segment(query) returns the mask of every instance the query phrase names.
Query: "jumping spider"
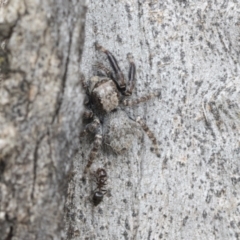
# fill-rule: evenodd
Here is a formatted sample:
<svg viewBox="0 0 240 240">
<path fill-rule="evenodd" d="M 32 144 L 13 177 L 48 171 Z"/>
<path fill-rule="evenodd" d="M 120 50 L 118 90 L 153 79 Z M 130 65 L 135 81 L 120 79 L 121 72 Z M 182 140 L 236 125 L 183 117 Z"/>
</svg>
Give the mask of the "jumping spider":
<svg viewBox="0 0 240 240">
<path fill-rule="evenodd" d="M 87 107 L 87 109 L 83 115 L 85 119 L 91 119 L 91 123 L 87 124 L 84 130 L 81 134 L 82 137 L 89 132 L 94 134 L 94 140 L 93 147 L 90 152 L 89 159 L 84 172 L 86 173 L 92 164 L 102 143 L 104 132 L 102 127 L 114 113 L 121 111 L 118 107 L 131 106 L 148 101 L 148 100 L 159 95 L 159 91 L 151 93 L 134 100 L 126 99 L 123 97 L 131 95 L 134 88 L 136 79 L 135 78 L 136 68 L 131 54 L 128 54 L 128 59 L 130 66 L 128 76 L 128 82 L 125 81 L 123 73 L 119 67 L 116 59 L 113 54 L 98 44 L 96 42 L 96 49 L 106 54 L 113 72 L 100 63 L 97 64 L 97 68 L 104 72 L 104 76 L 94 76 L 87 82 L 83 81 L 83 87 L 86 92 L 86 97 L 84 103 Z M 157 145 L 157 140 L 144 121 L 139 117 L 134 121 L 139 124 L 150 139 L 154 147 L 154 150 L 158 157 L 160 156 Z M 120 114 L 117 118 L 121 122 L 119 119 Z"/>
<path fill-rule="evenodd" d="M 102 168 L 98 168 L 93 174 L 94 178 L 94 181 L 97 185 L 96 189 L 94 191 L 92 200 L 94 205 L 95 206 L 97 206 L 103 199 L 103 197 L 106 193 L 108 191 L 102 188 L 106 185 L 107 179 L 108 178 L 107 175 L 106 170 Z"/>
</svg>

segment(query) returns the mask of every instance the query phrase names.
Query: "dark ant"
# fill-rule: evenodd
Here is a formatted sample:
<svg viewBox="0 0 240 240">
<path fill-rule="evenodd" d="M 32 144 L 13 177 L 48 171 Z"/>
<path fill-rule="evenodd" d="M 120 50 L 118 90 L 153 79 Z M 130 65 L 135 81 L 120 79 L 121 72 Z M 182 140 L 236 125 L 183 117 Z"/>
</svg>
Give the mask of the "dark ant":
<svg viewBox="0 0 240 240">
<path fill-rule="evenodd" d="M 103 196 L 106 194 L 107 190 L 102 188 L 106 185 L 107 178 L 107 174 L 104 168 L 98 168 L 93 174 L 93 175 L 95 178 L 94 182 L 95 181 L 97 185 L 97 187 L 94 191 L 93 198 L 92 198 L 94 206 L 96 206 L 103 200 Z"/>
</svg>

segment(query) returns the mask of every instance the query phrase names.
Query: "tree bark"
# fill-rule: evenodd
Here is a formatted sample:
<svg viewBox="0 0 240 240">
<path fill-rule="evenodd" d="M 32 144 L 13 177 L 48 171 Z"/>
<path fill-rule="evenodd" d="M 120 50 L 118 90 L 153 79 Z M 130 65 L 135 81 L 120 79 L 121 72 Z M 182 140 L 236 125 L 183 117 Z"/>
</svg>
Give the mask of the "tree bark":
<svg viewBox="0 0 240 240">
<path fill-rule="evenodd" d="M 64 226 L 64 205 L 67 193 L 67 184 L 71 175 L 72 162 L 79 130 L 81 123 L 82 100 L 81 87 L 79 83 L 80 75 L 79 67 L 81 59 L 84 36 L 84 28 L 86 7 L 83 1 L 55 1 L 39 2 L 31 0 L 3 1 L 0 11 L 0 41 L 1 45 L 0 56 L 1 77 L 0 112 L 0 200 L 0 238 L 5 240 L 14 239 L 66 239 Z"/>
<path fill-rule="evenodd" d="M 81 139 L 80 150 L 74 160 L 74 177 L 69 186 L 70 195 L 67 201 L 67 219 L 68 239 L 204 239 L 239 239 L 239 188 L 239 126 L 239 19 L 238 15 L 239 3 L 231 1 L 218 2 L 214 1 L 115 1 L 109 1 L 89 1 L 86 25 L 86 37 L 81 68 L 87 80 L 94 74 L 92 67 L 98 60 L 108 66 L 107 58 L 96 51 L 93 44 L 96 41 L 114 54 L 119 61 L 119 64 L 127 77 L 128 65 L 126 58 L 127 53 L 132 53 L 137 67 L 137 83 L 133 94 L 133 98 L 161 88 L 161 98 L 124 110 L 132 117 L 141 116 L 145 117 L 147 124 L 157 137 L 161 155 L 160 159 L 150 151 L 151 141 L 142 132 L 140 143 L 136 140 L 131 148 L 124 154 L 116 154 L 102 147 L 90 170 L 104 166 L 109 176 L 107 187 L 108 192 L 98 206 L 94 207 L 91 199 L 95 184 L 89 174 L 84 179 L 83 170 L 87 163 L 89 153 L 93 139 L 86 137 Z M 127 121 L 123 115 L 115 126 L 115 132 L 121 131 L 121 122 Z"/>
</svg>

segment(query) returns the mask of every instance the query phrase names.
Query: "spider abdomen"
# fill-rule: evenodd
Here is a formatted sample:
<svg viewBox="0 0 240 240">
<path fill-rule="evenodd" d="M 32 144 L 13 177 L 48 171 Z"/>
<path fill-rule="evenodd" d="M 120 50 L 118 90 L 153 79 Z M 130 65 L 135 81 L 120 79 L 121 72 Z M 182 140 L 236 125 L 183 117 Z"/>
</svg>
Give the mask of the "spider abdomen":
<svg viewBox="0 0 240 240">
<path fill-rule="evenodd" d="M 109 114 L 104 118 L 103 129 L 103 142 L 107 148 L 109 148 L 114 152 L 117 154 L 123 154 L 129 150 L 133 146 L 134 142 L 137 143 L 142 138 L 143 134 L 139 126 L 135 121 L 131 120 L 125 112 L 120 109 L 116 111 L 112 112 Z"/>
</svg>

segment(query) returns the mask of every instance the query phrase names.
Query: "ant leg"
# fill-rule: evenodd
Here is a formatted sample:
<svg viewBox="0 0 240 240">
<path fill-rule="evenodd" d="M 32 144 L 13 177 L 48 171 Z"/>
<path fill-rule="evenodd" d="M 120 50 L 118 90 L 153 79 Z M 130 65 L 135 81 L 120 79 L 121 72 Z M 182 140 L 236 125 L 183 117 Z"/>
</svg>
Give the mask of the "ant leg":
<svg viewBox="0 0 240 240">
<path fill-rule="evenodd" d="M 91 166 L 93 162 L 94 158 L 95 159 L 102 142 L 102 131 L 100 126 L 98 126 L 94 139 L 93 148 L 91 150 L 89 155 L 89 159 L 84 171 L 85 174 Z"/>
<path fill-rule="evenodd" d="M 133 58 L 132 54 L 129 53 L 127 56 L 128 60 L 130 64 L 130 66 L 128 76 L 128 81 L 126 90 L 123 94 L 127 96 L 130 96 L 131 95 L 133 90 L 135 86 L 136 79 L 135 77 L 136 71 L 136 67 L 134 61 L 133 63 Z"/>
<path fill-rule="evenodd" d="M 116 78 L 116 82 L 119 88 L 125 91 L 126 85 L 125 81 L 124 76 L 120 68 L 116 59 L 113 54 L 97 43 L 95 43 L 96 49 L 106 54 L 110 64 L 115 74 Z"/>
<path fill-rule="evenodd" d="M 159 151 L 156 136 L 155 138 L 154 134 L 149 128 L 143 120 L 139 117 L 137 117 L 136 122 L 139 123 L 142 128 L 152 142 L 153 146 L 153 149 L 157 156 L 158 157 L 160 157 L 160 155 Z"/>
<path fill-rule="evenodd" d="M 107 192 L 107 190 L 103 189 L 101 189 L 103 195 L 105 195 Z"/>
<path fill-rule="evenodd" d="M 126 106 L 131 106 L 136 105 L 140 103 L 145 102 L 155 97 L 157 97 L 161 94 L 160 93 L 159 91 L 155 92 L 152 93 L 148 94 L 147 94 L 139 98 L 135 99 L 131 100 L 133 99 L 124 99 L 123 101 L 123 105 Z"/>
</svg>

